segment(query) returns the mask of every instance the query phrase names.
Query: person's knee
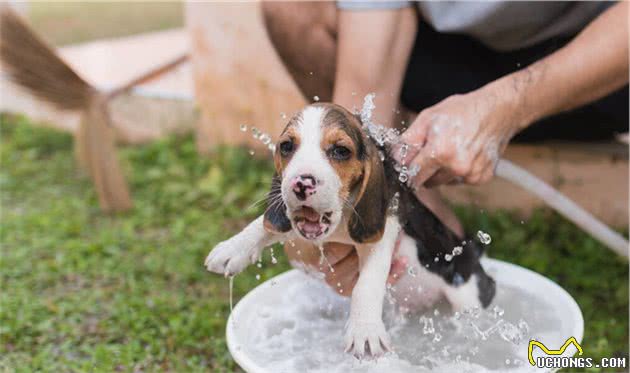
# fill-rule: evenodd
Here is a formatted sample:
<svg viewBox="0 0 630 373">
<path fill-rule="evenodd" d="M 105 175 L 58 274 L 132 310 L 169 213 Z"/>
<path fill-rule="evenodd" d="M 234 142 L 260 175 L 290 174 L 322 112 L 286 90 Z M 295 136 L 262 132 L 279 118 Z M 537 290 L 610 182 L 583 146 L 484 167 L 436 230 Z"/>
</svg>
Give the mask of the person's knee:
<svg viewBox="0 0 630 373">
<path fill-rule="evenodd" d="M 261 8 L 264 22 L 269 36 L 273 44 L 276 49 L 298 47 L 303 43 L 305 39 L 315 31 L 319 31 L 322 29 L 331 29 L 335 27 L 336 10 L 334 3 L 324 2 L 320 3 L 300 2 L 261 2 Z"/>
<path fill-rule="evenodd" d="M 270 38 L 276 48 L 281 45 L 281 40 L 290 36 L 300 29 L 304 27 L 304 14 L 299 8 L 303 6 L 299 3 L 291 3 L 267 1 L 261 3 L 261 7 L 264 23 Z"/>
</svg>

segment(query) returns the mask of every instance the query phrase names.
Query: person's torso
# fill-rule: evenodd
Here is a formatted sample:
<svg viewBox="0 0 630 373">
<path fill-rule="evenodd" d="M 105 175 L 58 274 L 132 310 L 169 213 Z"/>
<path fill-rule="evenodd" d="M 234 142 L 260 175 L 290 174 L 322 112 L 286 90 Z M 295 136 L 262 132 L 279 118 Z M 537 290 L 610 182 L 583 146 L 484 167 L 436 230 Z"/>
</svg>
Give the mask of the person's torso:
<svg viewBox="0 0 630 373">
<path fill-rule="evenodd" d="M 564 37 L 576 34 L 598 15 L 614 3 L 609 2 L 537 1 L 500 1 L 478 2 L 446 1 L 428 1 L 417 3 L 424 20 L 439 32 L 464 34 L 474 37 L 491 48 L 502 51 L 524 48 L 554 37 Z"/>
</svg>

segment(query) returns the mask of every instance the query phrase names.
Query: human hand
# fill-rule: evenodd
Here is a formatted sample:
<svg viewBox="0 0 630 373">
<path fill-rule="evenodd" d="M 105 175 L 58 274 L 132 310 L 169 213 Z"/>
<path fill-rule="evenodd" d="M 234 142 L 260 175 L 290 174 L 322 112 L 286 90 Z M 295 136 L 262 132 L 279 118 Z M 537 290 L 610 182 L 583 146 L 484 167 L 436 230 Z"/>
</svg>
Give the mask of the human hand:
<svg viewBox="0 0 630 373">
<path fill-rule="evenodd" d="M 355 248 L 351 245 L 336 243 L 328 243 L 324 245 L 324 253 L 326 260 L 320 265 L 321 254 L 318 248 L 311 244 L 304 242 L 295 241 L 291 244 L 285 244 L 285 251 L 291 262 L 299 262 L 324 274 L 325 282 L 338 293 L 344 296 L 350 296 L 359 276 L 359 260 Z M 387 282 L 394 285 L 405 272 L 408 262 L 408 258 L 404 256 L 397 256 L 397 250 L 399 242 L 397 241 Z"/>
<path fill-rule="evenodd" d="M 519 128 L 519 123 L 507 92 L 500 94 L 493 89 L 485 87 L 471 93 L 451 96 L 433 106 L 422 111 L 402 136 L 402 142 L 408 145 L 407 155 L 403 158 L 400 145 L 394 149 L 393 156 L 401 163 L 408 166 L 410 173 L 415 175 L 412 179 L 412 185 L 432 187 L 441 184 L 463 182 L 471 184 L 479 184 L 489 181 L 493 176 L 496 165 L 509 141 Z"/>
</svg>

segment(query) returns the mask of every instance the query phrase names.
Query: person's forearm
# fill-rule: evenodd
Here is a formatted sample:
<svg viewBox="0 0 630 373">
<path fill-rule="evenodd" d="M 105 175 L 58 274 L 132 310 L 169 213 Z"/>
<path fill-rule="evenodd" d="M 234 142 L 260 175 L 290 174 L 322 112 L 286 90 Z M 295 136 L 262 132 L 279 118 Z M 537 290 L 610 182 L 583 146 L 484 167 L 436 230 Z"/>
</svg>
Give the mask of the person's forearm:
<svg viewBox="0 0 630 373">
<path fill-rule="evenodd" d="M 332 101 L 351 110 L 356 107 L 360 110 L 365 95 L 372 92 L 376 93 L 376 108 L 373 113 L 375 122 L 390 126 L 394 125 L 394 111 L 398 106 L 401 87 L 409 56 L 415 37 L 417 22 L 413 8 L 404 8 L 393 10 L 348 11 L 341 11 L 339 17 L 336 74 Z"/>
<path fill-rule="evenodd" d="M 628 83 L 628 25 L 627 21 L 628 3 L 622 2 L 610 8 L 591 23 L 567 45 L 549 56 L 524 69 L 504 77 L 480 89 L 496 96 L 500 102 L 509 105 L 514 109 L 514 130 L 517 131 L 542 118 L 578 107 L 603 97 Z"/>
</svg>

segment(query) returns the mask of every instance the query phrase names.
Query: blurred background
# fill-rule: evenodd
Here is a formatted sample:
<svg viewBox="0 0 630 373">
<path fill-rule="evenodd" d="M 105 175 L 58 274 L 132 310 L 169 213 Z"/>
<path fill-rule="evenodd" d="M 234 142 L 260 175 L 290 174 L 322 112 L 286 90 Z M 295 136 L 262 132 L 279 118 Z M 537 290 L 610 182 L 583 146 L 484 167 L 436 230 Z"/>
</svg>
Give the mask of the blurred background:
<svg viewBox="0 0 630 373">
<path fill-rule="evenodd" d="M 273 170 L 268 146 L 250 134 L 253 126 L 275 138 L 289 115 L 305 104 L 267 40 L 257 3 L 111 3 L 99 2 L 69 3 L 30 2 L 13 5 L 35 32 L 51 45 L 88 82 L 102 89 L 114 88 L 146 72 L 187 56 L 185 60 L 117 97 L 109 107 L 122 172 L 130 190 L 133 207 L 116 212 L 103 211 L 96 188 L 75 159 L 74 144 L 81 125 L 81 113 L 60 110 L 35 99 L 0 76 L 0 184 L 1 218 L 0 369 L 4 371 L 239 371 L 226 349 L 224 331 L 229 310 L 228 281 L 205 271 L 202 264 L 209 250 L 262 212 L 264 206 L 254 204 L 266 195 Z M 628 357 L 628 263 L 530 196 L 499 179 L 479 188 L 449 187 L 444 192 L 471 233 L 481 229 L 493 236 L 487 255 L 528 267 L 556 281 L 577 300 L 585 316 L 584 350 L 589 357 Z M 539 176 L 627 236 L 628 214 L 628 147 L 624 143 L 511 145 L 505 156 Z M 235 279 L 235 301 L 261 282 L 290 268 L 282 254 L 274 265 L 265 250 L 262 269 L 253 266 Z"/>
</svg>

